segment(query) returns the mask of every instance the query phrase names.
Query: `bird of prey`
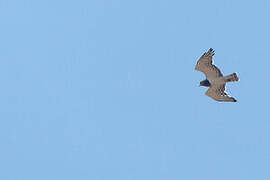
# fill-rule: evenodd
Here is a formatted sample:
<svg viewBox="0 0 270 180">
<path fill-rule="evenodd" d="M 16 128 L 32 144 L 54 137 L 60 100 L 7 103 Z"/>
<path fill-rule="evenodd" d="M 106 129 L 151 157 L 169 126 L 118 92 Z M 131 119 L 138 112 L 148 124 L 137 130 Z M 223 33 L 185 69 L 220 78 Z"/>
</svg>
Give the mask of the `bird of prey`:
<svg viewBox="0 0 270 180">
<path fill-rule="evenodd" d="M 225 91 L 225 86 L 227 82 L 230 82 L 239 81 L 239 79 L 236 73 L 231 74 L 226 76 L 223 76 L 221 72 L 213 63 L 214 50 L 211 47 L 208 51 L 201 56 L 196 65 L 195 70 L 200 71 L 204 73 L 206 77 L 206 79 L 200 82 L 200 86 L 204 86 L 209 87 L 205 94 L 213 99 L 217 101 L 234 102 L 236 102 L 236 98 L 235 100 L 234 98 L 229 96 Z"/>
</svg>

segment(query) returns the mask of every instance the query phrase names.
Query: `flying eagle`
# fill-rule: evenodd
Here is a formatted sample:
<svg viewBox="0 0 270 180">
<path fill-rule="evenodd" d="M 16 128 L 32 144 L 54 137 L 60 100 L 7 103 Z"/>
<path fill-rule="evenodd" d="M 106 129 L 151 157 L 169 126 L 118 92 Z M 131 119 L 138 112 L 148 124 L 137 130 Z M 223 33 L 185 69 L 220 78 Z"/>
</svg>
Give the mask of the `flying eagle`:
<svg viewBox="0 0 270 180">
<path fill-rule="evenodd" d="M 217 101 L 236 102 L 236 98 L 235 100 L 234 98 L 229 96 L 225 91 L 225 86 L 227 82 L 230 82 L 239 81 L 239 79 L 236 73 L 231 74 L 226 76 L 223 76 L 221 72 L 213 63 L 212 59 L 214 55 L 215 54 L 213 49 L 211 47 L 208 51 L 201 56 L 196 65 L 195 70 L 200 71 L 204 73 L 206 77 L 206 79 L 200 82 L 200 86 L 204 86 L 209 87 L 205 94 L 210 97 Z"/>
</svg>

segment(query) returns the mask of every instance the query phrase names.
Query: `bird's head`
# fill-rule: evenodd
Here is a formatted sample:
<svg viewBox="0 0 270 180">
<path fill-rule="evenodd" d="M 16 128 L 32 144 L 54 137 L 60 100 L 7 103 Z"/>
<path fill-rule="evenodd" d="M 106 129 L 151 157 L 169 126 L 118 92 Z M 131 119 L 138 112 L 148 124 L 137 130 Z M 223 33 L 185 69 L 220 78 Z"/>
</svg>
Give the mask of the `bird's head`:
<svg viewBox="0 0 270 180">
<path fill-rule="evenodd" d="M 206 78 L 205 80 L 200 82 L 199 86 L 201 86 L 210 87 L 210 83 Z"/>
</svg>

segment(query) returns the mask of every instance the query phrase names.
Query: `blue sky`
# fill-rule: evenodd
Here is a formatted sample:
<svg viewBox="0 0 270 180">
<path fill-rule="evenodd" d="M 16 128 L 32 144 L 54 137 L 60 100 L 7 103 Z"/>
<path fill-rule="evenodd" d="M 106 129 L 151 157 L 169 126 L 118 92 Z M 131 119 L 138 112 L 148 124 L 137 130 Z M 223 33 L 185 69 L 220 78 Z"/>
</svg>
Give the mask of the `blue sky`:
<svg viewBox="0 0 270 180">
<path fill-rule="evenodd" d="M 135 0 L 55 0 L 37 1 L 1 0 L 0 5 L 0 83 L 0 143 L 0 179 L 11 180 L 136 180 L 180 180 L 222 180 L 235 179 L 240 180 L 270 180 L 270 158 L 269 83 L 270 2 L 265 0 L 249 1 L 223 1 Z M 203 74 L 194 70 L 197 59 L 212 46 L 216 51 L 214 61 L 224 74 L 238 72 L 241 82 L 228 84 L 228 93 L 237 99 L 238 103 L 218 103 L 204 95 L 206 88 L 197 86 L 199 82 L 205 78 Z"/>
</svg>

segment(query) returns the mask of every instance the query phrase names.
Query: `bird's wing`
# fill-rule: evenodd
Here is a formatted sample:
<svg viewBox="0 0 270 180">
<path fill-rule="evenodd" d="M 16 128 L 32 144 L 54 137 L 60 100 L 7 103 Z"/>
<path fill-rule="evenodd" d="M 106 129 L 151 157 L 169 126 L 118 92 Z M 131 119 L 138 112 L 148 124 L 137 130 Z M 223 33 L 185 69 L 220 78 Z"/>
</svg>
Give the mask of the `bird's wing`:
<svg viewBox="0 0 270 180">
<path fill-rule="evenodd" d="M 215 84 L 217 85 L 211 85 L 211 87 L 207 90 L 205 94 L 210 97 L 217 101 L 223 101 L 232 102 L 236 102 L 236 98 L 235 100 L 234 98 L 229 96 L 225 91 L 225 84 L 220 84 L 222 85 Z"/>
<path fill-rule="evenodd" d="M 203 72 L 206 76 L 207 79 L 218 78 L 216 77 L 221 77 L 223 76 L 221 72 L 213 63 L 212 59 L 214 55 L 215 54 L 213 49 L 211 47 L 208 52 L 204 53 L 200 58 L 197 63 L 195 69 L 196 70 Z"/>
</svg>

